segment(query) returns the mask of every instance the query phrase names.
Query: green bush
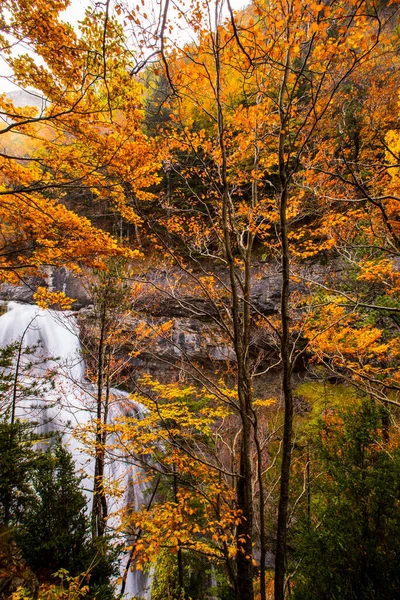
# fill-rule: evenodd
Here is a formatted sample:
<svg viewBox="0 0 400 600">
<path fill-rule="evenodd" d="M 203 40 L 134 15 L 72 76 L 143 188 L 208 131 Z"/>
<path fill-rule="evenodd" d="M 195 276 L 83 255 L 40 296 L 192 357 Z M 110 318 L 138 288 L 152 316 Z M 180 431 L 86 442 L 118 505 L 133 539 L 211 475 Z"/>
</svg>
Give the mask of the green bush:
<svg viewBox="0 0 400 600">
<path fill-rule="evenodd" d="M 358 408 L 349 409 L 345 412 L 329 411 L 321 421 L 319 435 L 314 442 L 315 448 L 313 471 L 320 474 L 311 485 L 311 516 L 306 510 L 298 517 L 292 542 L 292 565 L 295 571 L 293 593 L 294 600 L 396 600 L 400 598 L 400 455 L 397 440 L 388 438 L 387 417 L 381 409 L 371 402 L 366 401 Z"/>
</svg>

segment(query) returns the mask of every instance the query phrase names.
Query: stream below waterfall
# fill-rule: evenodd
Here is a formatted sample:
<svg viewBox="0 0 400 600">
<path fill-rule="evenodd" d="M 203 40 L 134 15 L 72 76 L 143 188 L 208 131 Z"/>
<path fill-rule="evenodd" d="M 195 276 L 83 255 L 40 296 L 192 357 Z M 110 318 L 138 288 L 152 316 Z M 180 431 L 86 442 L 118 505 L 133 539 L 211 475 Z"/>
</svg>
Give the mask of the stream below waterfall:
<svg viewBox="0 0 400 600">
<path fill-rule="evenodd" d="M 42 382 L 36 389 L 40 390 L 33 397 L 16 397 L 15 418 L 36 423 L 37 433 L 61 432 L 65 443 L 73 456 L 77 472 L 83 474 L 82 485 L 88 500 L 88 511 L 91 505 L 91 491 L 93 487 L 94 459 L 86 453 L 84 445 L 74 435 L 75 430 L 89 424 L 96 414 L 93 387 L 85 378 L 85 367 L 79 340 L 79 329 L 73 313 L 41 309 L 34 305 L 25 305 L 10 301 L 5 313 L 0 316 L 0 348 L 16 343 L 19 359 L 17 376 L 29 386 L 31 381 Z M 144 504 L 143 484 L 135 483 L 139 469 L 121 456 L 121 460 L 108 460 L 106 477 L 116 482 L 122 482 L 123 495 L 110 503 L 109 511 L 111 515 L 128 503 L 137 510 Z M 151 578 L 145 573 L 133 570 L 128 573 L 124 597 L 150 599 Z M 143 407 L 130 400 L 127 393 L 117 389 L 111 389 L 113 400 L 109 414 L 109 420 L 128 414 L 143 415 Z M 114 529 L 117 525 L 116 517 L 112 517 L 107 526 Z M 128 559 L 126 555 L 121 566 L 122 575 Z"/>
</svg>

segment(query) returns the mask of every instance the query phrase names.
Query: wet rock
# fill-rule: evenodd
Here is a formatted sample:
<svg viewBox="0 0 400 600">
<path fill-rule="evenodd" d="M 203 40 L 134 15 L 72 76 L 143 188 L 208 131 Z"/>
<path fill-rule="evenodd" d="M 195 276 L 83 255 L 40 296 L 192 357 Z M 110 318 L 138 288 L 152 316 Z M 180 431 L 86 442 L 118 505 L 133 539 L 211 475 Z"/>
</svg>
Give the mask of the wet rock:
<svg viewBox="0 0 400 600">
<path fill-rule="evenodd" d="M 64 267 L 60 268 L 50 268 L 46 269 L 41 277 L 37 276 L 25 278 L 21 284 L 16 286 L 6 283 L 0 284 L 0 300 L 7 301 L 13 301 L 32 304 L 34 301 L 33 296 L 39 286 L 47 287 L 50 291 L 63 292 L 69 297 L 75 299 L 73 309 L 78 310 L 90 304 L 91 300 L 89 294 L 80 281 L 73 273 Z"/>
</svg>

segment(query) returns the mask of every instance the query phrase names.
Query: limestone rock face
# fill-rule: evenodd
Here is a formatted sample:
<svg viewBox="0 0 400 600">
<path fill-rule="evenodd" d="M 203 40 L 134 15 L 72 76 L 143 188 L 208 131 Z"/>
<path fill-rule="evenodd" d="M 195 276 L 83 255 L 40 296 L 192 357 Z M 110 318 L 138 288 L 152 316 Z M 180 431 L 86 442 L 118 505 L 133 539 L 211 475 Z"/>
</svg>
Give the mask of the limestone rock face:
<svg viewBox="0 0 400 600">
<path fill-rule="evenodd" d="M 10 598 L 11 594 L 21 587 L 27 590 L 31 596 L 35 596 L 39 587 L 38 581 L 35 575 L 27 565 L 23 559 L 20 551 L 8 530 L 2 525 L 0 525 L 0 599 L 3 600 Z"/>
<path fill-rule="evenodd" d="M 196 283 L 196 274 L 192 279 L 189 275 L 181 276 L 179 272 L 152 269 L 143 279 L 147 286 L 148 293 L 143 295 L 137 304 L 137 308 L 155 317 L 180 318 L 193 318 L 199 321 L 212 321 L 216 314 L 216 308 L 212 301 L 204 297 L 200 297 L 190 293 L 191 289 Z M 258 265 L 255 269 L 251 290 L 251 301 L 252 309 L 266 315 L 276 314 L 280 310 L 281 278 L 279 267 Z M 225 271 L 216 271 L 217 278 L 229 289 L 229 282 Z M 304 287 L 297 283 L 295 288 Z M 200 279 L 202 274 L 197 275 Z"/>
<path fill-rule="evenodd" d="M 27 281 L 17 286 L 6 283 L 0 284 L 0 300 L 7 302 L 8 301 L 14 301 L 22 303 L 33 303 L 33 295 L 38 287 L 45 284 L 44 278 L 36 277 L 30 277 Z"/>
<path fill-rule="evenodd" d="M 150 269 L 136 276 L 135 283 L 141 287 L 141 292 L 132 299 L 132 315 L 122 326 L 126 339 L 132 341 L 132 345 L 127 344 L 120 350 L 125 356 L 130 369 L 138 374 L 148 372 L 157 377 L 171 378 L 179 366 L 189 362 L 195 363 L 196 367 L 210 369 L 215 372 L 225 365 L 233 366 L 236 359 L 229 337 L 218 324 L 223 314 L 229 315 L 230 310 L 229 285 L 227 271 L 220 268 L 216 273 L 221 293 L 225 294 L 223 307 L 216 301 L 206 294 L 196 295 L 196 282 L 201 279 L 202 273 L 184 273 L 171 267 L 167 269 L 161 268 Z M 95 333 L 97 325 L 93 318 L 93 301 L 87 289 L 89 285 L 65 268 L 48 268 L 43 270 L 43 277 L 29 277 L 20 286 L 0 285 L 0 300 L 6 301 L 11 300 L 33 304 L 33 294 L 39 285 L 48 287 L 50 291 L 62 291 L 69 297 L 76 299 L 73 309 L 78 310 L 82 333 L 88 340 Z M 278 315 L 280 310 L 281 277 L 279 264 L 257 263 L 253 268 L 250 309 L 256 317 Z M 251 333 L 250 350 L 261 366 L 275 362 L 279 352 L 277 340 L 260 327 L 255 326 Z M 291 288 L 293 292 L 301 294 L 307 291 L 307 280 L 324 281 L 325 269 L 317 265 L 307 266 L 297 279 L 292 281 Z M 137 352 L 131 352 L 136 342 L 136 333 L 142 326 L 157 330 L 167 323 L 171 326 L 165 334 L 153 337 L 151 343 L 143 343 Z"/>
<path fill-rule="evenodd" d="M 186 317 L 174 317 L 169 320 L 171 327 L 167 334 L 154 340 L 153 343 L 143 348 L 137 356 L 131 359 L 131 365 L 136 369 L 147 371 L 156 375 L 163 371 L 175 370 L 180 363 L 189 361 L 208 368 L 217 368 L 223 363 L 231 362 L 237 360 L 230 346 L 226 342 L 218 328 L 214 324 Z M 136 318 L 130 325 L 133 331 L 142 323 L 147 323 Z M 159 316 L 154 322 L 155 327 L 160 326 L 166 321 Z"/>
<path fill-rule="evenodd" d="M 20 285 L 16 286 L 5 283 L 0 285 L 0 300 L 7 301 L 14 301 L 24 303 L 34 303 L 33 296 L 39 286 L 47 287 L 51 291 L 62 291 L 69 297 L 76 300 L 73 307 L 76 311 L 90 303 L 90 298 L 88 293 L 78 278 L 71 273 L 68 269 L 63 267 L 59 268 L 48 268 L 42 277 L 27 277 Z"/>
<path fill-rule="evenodd" d="M 149 294 L 144 294 L 142 302 L 138 302 L 137 309 L 155 317 L 178 318 L 191 318 L 197 321 L 211 321 L 215 313 L 215 308 L 212 303 L 206 299 L 188 293 L 191 283 L 190 279 L 181 278 L 181 289 L 174 284 L 174 290 L 168 289 L 167 281 L 174 278 L 176 274 L 161 270 L 154 269 L 142 280 L 148 284 Z M 7 301 L 11 300 L 24 303 L 33 303 L 33 295 L 39 286 L 45 286 L 51 291 L 62 291 L 69 297 L 75 299 L 74 309 L 78 310 L 91 304 L 90 294 L 80 279 L 65 267 L 57 268 L 48 267 L 43 270 L 43 276 L 27 277 L 17 286 L 4 283 L 0 285 L 0 300 Z M 260 264 L 256 268 L 252 286 L 251 302 L 255 310 L 266 315 L 279 313 L 281 284 L 281 278 L 278 267 L 264 267 Z M 151 293 L 152 286 L 156 287 L 165 291 L 160 294 Z M 304 285 L 297 283 L 292 285 L 292 290 L 304 289 Z M 321 280 L 321 273 L 313 273 L 312 278 Z M 218 273 L 218 277 L 222 280 L 226 280 L 226 273 Z M 309 267 L 306 274 L 310 275 Z"/>
</svg>

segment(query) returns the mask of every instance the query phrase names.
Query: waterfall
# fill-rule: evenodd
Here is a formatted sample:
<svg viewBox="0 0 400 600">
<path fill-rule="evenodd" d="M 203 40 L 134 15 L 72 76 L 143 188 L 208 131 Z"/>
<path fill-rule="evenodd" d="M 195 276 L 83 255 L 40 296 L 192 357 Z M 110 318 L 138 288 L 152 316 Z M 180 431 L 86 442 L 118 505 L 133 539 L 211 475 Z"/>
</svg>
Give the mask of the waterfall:
<svg viewBox="0 0 400 600">
<path fill-rule="evenodd" d="M 93 388 L 85 379 L 85 368 L 79 340 L 79 329 L 75 318 L 72 313 L 41 309 L 33 305 L 26 305 L 10 302 L 6 313 L 0 316 L 0 347 L 16 344 L 19 351 L 18 379 L 28 387 L 38 382 L 34 396 L 17 398 L 15 414 L 17 418 L 34 422 L 39 433 L 48 433 L 60 431 L 63 435 L 63 439 L 74 458 L 77 470 L 85 475 L 81 484 L 88 498 L 88 507 L 91 503 L 90 492 L 93 487 L 94 461 L 85 452 L 85 448 L 74 436 L 74 430 L 88 425 L 95 414 L 93 403 Z M 111 506 L 111 511 L 116 514 L 122 503 L 128 503 L 138 510 L 144 502 L 144 485 L 134 481 L 139 479 L 138 468 L 121 455 L 121 460 L 108 461 L 106 476 L 113 480 L 122 482 L 124 494 L 121 500 L 116 499 Z M 109 421 L 134 411 L 140 417 L 144 408 L 129 399 L 129 395 L 121 390 L 111 389 L 111 395 L 114 399 L 110 406 Z M 127 598 L 141 598 L 148 600 L 150 596 L 150 578 L 140 571 L 130 571 L 126 583 L 125 594 Z M 115 519 L 109 526 L 117 526 Z"/>
<path fill-rule="evenodd" d="M 88 422 L 87 408 L 85 404 L 84 375 L 84 366 L 80 350 L 77 324 L 70 314 L 40 309 L 32 305 L 25 305 L 9 302 L 8 311 L 0 317 L 0 346 L 4 347 L 14 343 L 18 343 L 20 351 L 19 371 L 16 375 L 22 385 L 28 386 L 36 384 L 37 393 L 32 397 L 17 399 L 16 414 L 18 418 L 38 423 L 38 433 L 57 431 L 67 432 L 68 442 L 71 451 L 77 450 L 77 444 L 71 436 L 74 427 Z M 27 353 L 28 348 L 32 351 Z"/>
</svg>

